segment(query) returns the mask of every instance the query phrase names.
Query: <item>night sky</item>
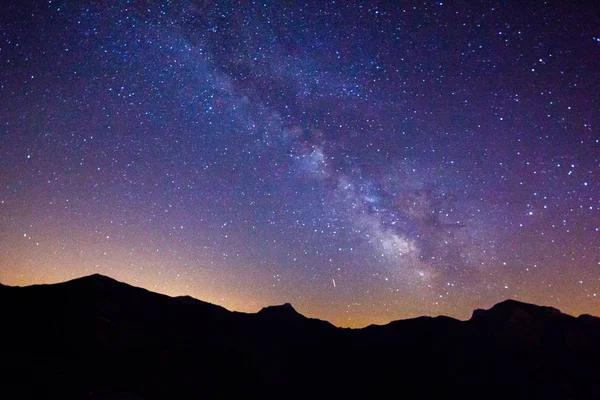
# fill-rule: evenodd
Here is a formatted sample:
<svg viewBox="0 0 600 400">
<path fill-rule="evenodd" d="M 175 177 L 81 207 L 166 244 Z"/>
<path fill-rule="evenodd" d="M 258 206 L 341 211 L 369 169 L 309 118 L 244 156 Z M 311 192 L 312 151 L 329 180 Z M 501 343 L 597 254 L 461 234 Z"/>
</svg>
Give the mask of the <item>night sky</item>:
<svg viewBox="0 0 600 400">
<path fill-rule="evenodd" d="M 507 298 L 553 306 L 572 314 L 600 314 L 600 15 L 597 4 L 561 1 L 389 2 L 317 1 L 313 2 L 91 1 L 9 1 L 0 8 L 0 282 L 11 285 L 58 282 L 97 272 L 168 295 L 186 294 L 239 311 L 254 312 L 264 306 L 289 302 L 302 314 L 353 327 L 424 315 L 448 315 L 466 320 L 474 308 L 486 308 Z"/>
</svg>

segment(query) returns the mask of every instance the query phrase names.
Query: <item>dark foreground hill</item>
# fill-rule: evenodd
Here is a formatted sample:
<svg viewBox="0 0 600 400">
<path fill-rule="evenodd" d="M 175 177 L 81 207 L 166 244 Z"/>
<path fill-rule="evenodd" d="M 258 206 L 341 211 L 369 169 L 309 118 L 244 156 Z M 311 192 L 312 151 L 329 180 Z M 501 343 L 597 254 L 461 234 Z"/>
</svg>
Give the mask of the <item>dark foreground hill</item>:
<svg viewBox="0 0 600 400">
<path fill-rule="evenodd" d="M 170 297 L 127 285 L 99 274 L 59 284 L 22 287 L 0 286 L 1 375 L 0 397 L 5 398 L 104 398 L 125 399 L 245 397 L 314 398 L 445 398 L 600 399 L 600 319 L 592 316 L 571 317 L 555 309 L 508 300 L 488 310 L 476 310 L 468 322 L 445 317 L 424 317 L 356 330 L 337 328 L 327 322 L 307 318 L 296 312 L 290 304 L 268 307 L 255 314 L 238 313 L 188 297 Z"/>
</svg>

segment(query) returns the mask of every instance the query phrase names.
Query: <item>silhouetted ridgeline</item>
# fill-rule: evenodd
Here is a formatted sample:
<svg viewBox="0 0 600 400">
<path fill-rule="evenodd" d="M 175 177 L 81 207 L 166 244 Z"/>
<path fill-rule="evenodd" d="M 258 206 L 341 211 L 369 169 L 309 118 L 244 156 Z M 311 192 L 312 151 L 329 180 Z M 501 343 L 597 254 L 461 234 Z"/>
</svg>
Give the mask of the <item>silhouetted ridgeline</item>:
<svg viewBox="0 0 600 400">
<path fill-rule="evenodd" d="M 307 318 L 298 313 L 288 304 L 266 308 L 255 314 L 238 313 L 188 297 L 170 297 L 127 285 L 98 274 L 59 284 L 19 287 L 0 286 L 2 362 L 1 398 L 108 398 L 129 399 L 230 397 L 257 394 L 268 397 L 292 398 L 355 397 L 432 398 L 481 398 L 600 399 L 600 319 L 592 316 L 571 317 L 555 309 L 508 300 L 486 310 L 476 310 L 468 322 L 445 317 L 424 317 L 356 330 L 338 328 L 325 321 Z"/>
</svg>

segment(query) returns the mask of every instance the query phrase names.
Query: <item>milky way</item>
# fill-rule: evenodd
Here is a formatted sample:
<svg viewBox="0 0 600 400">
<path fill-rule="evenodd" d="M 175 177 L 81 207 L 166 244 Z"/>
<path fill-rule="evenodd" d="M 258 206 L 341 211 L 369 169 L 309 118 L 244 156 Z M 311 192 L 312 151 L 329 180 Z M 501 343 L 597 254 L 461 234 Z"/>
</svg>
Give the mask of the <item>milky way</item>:
<svg viewBox="0 0 600 400">
<path fill-rule="evenodd" d="M 268 304 L 291 302 L 300 312 L 348 327 L 421 315 L 449 315 L 467 319 L 473 309 L 511 298 L 554 306 L 567 312 L 600 314 L 600 93 L 600 18 L 595 7 L 553 2 L 525 4 L 521 2 L 396 2 L 371 4 L 356 2 L 162 2 L 18 1 L 2 7 L 0 25 L 0 281 L 16 285 L 54 282 L 96 272 L 167 294 L 186 294 L 236 310 L 255 311 Z"/>
</svg>

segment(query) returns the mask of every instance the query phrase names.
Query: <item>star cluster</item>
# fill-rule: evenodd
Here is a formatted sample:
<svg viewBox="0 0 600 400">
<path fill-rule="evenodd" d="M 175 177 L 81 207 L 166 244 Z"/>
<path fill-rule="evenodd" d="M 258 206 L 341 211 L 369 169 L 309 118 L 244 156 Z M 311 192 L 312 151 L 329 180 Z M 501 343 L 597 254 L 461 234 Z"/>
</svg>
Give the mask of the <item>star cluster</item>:
<svg viewBox="0 0 600 400">
<path fill-rule="evenodd" d="M 345 326 L 359 326 L 426 314 L 468 318 L 472 309 L 509 298 L 555 306 L 567 312 L 600 314 L 600 53 L 600 20 L 594 8 L 554 1 L 536 4 L 513 2 L 281 2 L 127 1 L 103 2 L 13 1 L 0 12 L 0 279 L 5 284 L 48 283 L 97 272 L 168 294 L 186 294 L 239 311 L 255 311 L 268 304 L 291 302 L 300 312 Z"/>
</svg>

